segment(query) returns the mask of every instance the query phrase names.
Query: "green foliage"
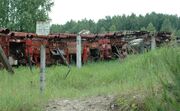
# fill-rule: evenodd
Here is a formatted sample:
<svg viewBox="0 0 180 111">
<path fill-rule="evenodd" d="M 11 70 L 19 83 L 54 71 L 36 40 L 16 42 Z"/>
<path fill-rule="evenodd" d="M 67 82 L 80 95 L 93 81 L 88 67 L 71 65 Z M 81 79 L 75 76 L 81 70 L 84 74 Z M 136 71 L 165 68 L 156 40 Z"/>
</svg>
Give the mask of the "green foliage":
<svg viewBox="0 0 180 111">
<path fill-rule="evenodd" d="M 100 32 L 101 33 L 105 33 L 106 31 L 107 30 L 103 27 L 101 27 Z"/>
<path fill-rule="evenodd" d="M 51 33 L 62 32 L 62 30 L 61 25 L 55 24 L 54 24 L 50 27 Z"/>
<path fill-rule="evenodd" d="M 163 80 L 172 81 L 172 75 L 175 71 L 179 74 L 180 61 L 179 63 L 180 57 L 179 48 L 165 48 L 141 55 L 133 55 L 124 60 L 119 63 L 119 61 L 100 62 L 96 63 L 90 63 L 83 66 L 81 70 L 78 69 L 74 66 L 72 66 L 72 70 L 68 78 L 64 81 L 64 75 L 67 71 L 67 68 L 64 66 L 53 66 L 46 69 L 46 87 L 44 95 L 40 95 L 39 90 L 39 69 L 34 67 L 32 74 L 27 67 L 21 67 L 15 70 L 15 75 L 10 75 L 4 70 L 0 72 L 0 110 L 5 111 L 39 111 L 42 107 L 49 100 L 60 98 L 69 98 L 90 96 L 94 95 L 113 94 L 126 94 L 136 92 L 144 92 L 144 95 L 148 94 L 151 85 L 155 89 L 161 88 L 161 82 L 159 78 L 160 76 Z M 136 109 L 136 104 L 135 106 L 133 102 L 132 107 Z"/>
<path fill-rule="evenodd" d="M 53 5 L 53 4 L 52 0 L 1 0 L 0 2 L 0 6 L 3 6 L 1 7 L 0 8 L 0 27 L 4 27 L 9 28 L 12 30 L 21 31 L 31 32 L 35 32 L 36 25 L 36 21 L 41 21 L 49 19 L 48 14 L 48 13 Z"/>
<path fill-rule="evenodd" d="M 153 89 L 150 93 L 151 96 L 148 97 L 146 103 L 145 101 L 146 105 L 147 109 L 148 109 L 151 111 L 179 111 L 180 107 L 180 74 L 179 76 L 180 72 L 180 51 L 176 50 L 176 48 L 174 48 L 167 52 L 168 51 L 164 51 L 160 53 L 162 53 L 162 58 L 161 58 L 164 63 L 167 63 L 162 67 L 166 67 L 164 68 L 168 69 L 168 73 L 170 74 L 171 78 L 171 80 L 163 79 L 163 76 L 161 76 L 157 75 L 161 81 L 162 87 L 162 93 L 158 93 L 154 90 Z M 168 53 L 169 57 L 167 57 L 167 53 Z"/>
<path fill-rule="evenodd" d="M 146 31 L 146 29 L 147 28 L 143 27 L 139 30 L 144 31 Z"/>
<path fill-rule="evenodd" d="M 96 32 L 96 27 L 94 21 L 85 19 L 82 20 L 77 22 L 76 22 L 72 20 L 68 22 L 64 25 L 52 24 L 51 29 L 51 33 L 56 33 L 60 32 L 62 33 L 66 32 L 73 33 L 78 33 L 82 30 L 89 30 L 91 32 Z"/>
<path fill-rule="evenodd" d="M 96 23 L 92 20 L 90 20 L 84 19 L 75 23 L 70 27 L 69 26 L 67 21 L 67 23 L 63 25 L 59 25 L 59 29 L 62 29 L 58 31 L 56 31 L 56 29 L 52 24 L 51 32 L 65 32 L 65 31 L 69 32 L 73 32 L 77 33 L 83 29 L 91 30 L 89 31 L 93 33 L 98 33 L 102 32 L 101 28 L 104 27 L 105 31 L 103 29 L 103 32 L 115 31 L 128 30 L 139 30 L 143 27 L 147 28 L 146 27 L 150 24 L 148 23 L 152 23 L 156 30 L 157 31 L 165 30 L 166 29 L 167 31 L 171 31 L 171 27 L 173 29 L 180 30 L 180 18 L 175 15 L 158 14 L 158 13 L 153 12 L 151 13 L 149 15 L 149 13 L 144 16 L 140 15 L 138 16 L 134 14 L 128 15 L 129 16 L 124 15 L 120 16 L 115 16 L 109 17 L 111 16 L 107 16 L 104 18 L 97 21 L 99 22 Z"/>
<path fill-rule="evenodd" d="M 156 30 L 152 23 L 149 23 L 146 29 L 148 31 L 154 33 L 152 32 L 156 32 Z"/>
<path fill-rule="evenodd" d="M 117 31 L 116 26 L 114 25 L 112 25 L 109 29 L 110 33 L 111 32 Z"/>
<path fill-rule="evenodd" d="M 9 0 L 0 0 L 0 27 L 7 26 L 5 25 L 9 22 L 8 17 L 8 13 L 7 13 L 10 7 L 8 7 L 9 3 Z"/>
<path fill-rule="evenodd" d="M 178 30 L 175 32 L 175 36 L 179 36 L 180 38 L 180 30 Z"/>
<path fill-rule="evenodd" d="M 171 23 L 169 19 L 165 19 L 163 22 L 162 26 L 161 27 L 161 31 L 172 32 L 173 32 L 173 27 L 172 29 Z"/>
</svg>

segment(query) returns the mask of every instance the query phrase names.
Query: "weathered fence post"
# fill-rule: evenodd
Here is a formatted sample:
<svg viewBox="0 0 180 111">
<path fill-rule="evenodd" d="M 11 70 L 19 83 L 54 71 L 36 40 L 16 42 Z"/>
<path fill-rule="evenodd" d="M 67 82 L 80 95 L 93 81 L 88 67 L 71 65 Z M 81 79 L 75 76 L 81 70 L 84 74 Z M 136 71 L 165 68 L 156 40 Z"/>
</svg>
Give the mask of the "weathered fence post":
<svg viewBox="0 0 180 111">
<path fill-rule="evenodd" d="M 145 52 L 144 45 L 144 41 L 143 41 L 141 42 L 140 43 L 140 53 L 144 53 Z"/>
<path fill-rule="evenodd" d="M 43 93 L 45 89 L 45 73 L 46 59 L 46 46 L 43 44 L 41 44 L 40 51 L 40 92 Z M 49 34 L 50 30 L 50 20 L 46 20 L 48 21 L 37 21 L 36 26 L 36 33 L 39 35 L 45 35 L 47 36 Z"/>
<path fill-rule="evenodd" d="M 14 72 L 11 65 L 10 65 L 8 60 L 3 50 L 1 44 L 0 47 L 0 60 L 3 64 L 7 71 L 11 73 L 12 74 L 14 74 Z"/>
<path fill-rule="evenodd" d="M 81 60 L 82 62 L 81 57 L 81 37 L 79 33 L 77 36 L 77 39 L 76 44 L 77 42 L 76 51 L 77 49 L 76 54 L 76 64 L 78 68 L 81 68 L 82 67 L 82 63 Z"/>
<path fill-rule="evenodd" d="M 154 50 L 156 47 L 155 35 L 154 33 L 151 37 L 151 50 Z"/>
<path fill-rule="evenodd" d="M 43 93 L 45 89 L 45 70 L 46 62 L 45 64 L 46 58 L 46 49 L 44 45 L 41 45 L 40 50 L 40 92 Z"/>
</svg>

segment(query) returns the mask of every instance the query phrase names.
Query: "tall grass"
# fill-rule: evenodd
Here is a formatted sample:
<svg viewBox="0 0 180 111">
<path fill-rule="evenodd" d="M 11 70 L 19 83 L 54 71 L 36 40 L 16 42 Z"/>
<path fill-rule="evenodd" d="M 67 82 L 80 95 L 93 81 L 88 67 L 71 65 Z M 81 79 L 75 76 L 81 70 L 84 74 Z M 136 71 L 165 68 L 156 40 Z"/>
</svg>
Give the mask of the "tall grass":
<svg viewBox="0 0 180 111">
<path fill-rule="evenodd" d="M 162 53 L 162 60 L 163 60 L 165 64 L 164 65 L 166 68 L 168 72 L 171 77 L 171 81 L 168 81 L 164 79 L 161 78 L 163 77 L 159 77 L 160 81 L 161 79 L 162 89 L 162 94 L 154 95 L 152 95 L 147 98 L 146 105 L 147 109 L 153 111 L 180 111 L 180 50 L 171 49 L 171 51 L 170 53 L 166 52 L 166 51 Z M 165 56 L 168 55 L 169 55 L 169 57 Z M 151 94 L 154 92 L 153 90 Z"/>
<path fill-rule="evenodd" d="M 63 66 L 53 66 L 46 69 L 46 84 L 45 93 L 42 95 L 39 90 L 39 69 L 35 67 L 33 69 L 33 73 L 31 73 L 27 67 L 21 67 L 15 70 L 15 75 L 10 75 L 4 70 L 0 72 L 0 110 L 5 111 L 37 111 L 42 110 L 43 105 L 47 103 L 50 100 L 57 98 L 73 98 L 90 96 L 97 95 L 116 94 L 120 94 L 132 92 L 141 92 L 148 91 L 150 87 L 155 89 L 161 87 L 161 82 L 160 78 L 169 82 L 173 82 L 172 75 L 174 71 L 179 70 L 180 64 L 179 60 L 180 52 L 179 48 L 163 48 L 152 52 L 141 55 L 134 55 L 130 56 L 126 59 L 119 62 L 118 60 L 106 62 L 91 63 L 84 65 L 82 69 L 78 69 L 74 66 L 72 66 L 72 69 L 67 79 L 63 79 L 68 69 Z"/>
</svg>

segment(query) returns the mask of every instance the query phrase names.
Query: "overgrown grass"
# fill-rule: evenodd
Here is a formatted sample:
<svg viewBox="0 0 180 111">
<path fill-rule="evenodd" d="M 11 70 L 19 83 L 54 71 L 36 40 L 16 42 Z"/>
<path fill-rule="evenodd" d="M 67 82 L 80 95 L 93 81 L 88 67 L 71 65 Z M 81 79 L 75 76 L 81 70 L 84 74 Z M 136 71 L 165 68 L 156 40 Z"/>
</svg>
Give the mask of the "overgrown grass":
<svg viewBox="0 0 180 111">
<path fill-rule="evenodd" d="M 170 54 L 169 58 L 166 56 L 164 56 L 168 54 L 166 53 L 168 52 L 164 52 L 162 60 L 167 64 L 164 64 L 168 72 L 171 77 L 172 81 L 169 81 L 165 79 L 162 79 L 162 77 L 159 77 L 160 81 L 161 80 L 162 87 L 162 91 L 161 94 L 159 94 L 153 95 L 154 91 L 151 91 L 151 93 L 147 99 L 145 103 L 148 110 L 153 111 L 180 111 L 180 50 L 176 50 L 176 52 Z M 174 50 L 173 48 L 172 50 Z"/>
<path fill-rule="evenodd" d="M 0 110 L 5 111 L 37 111 L 42 110 L 42 106 L 49 100 L 57 98 L 72 98 L 90 96 L 96 95 L 113 94 L 119 94 L 133 92 L 144 92 L 149 91 L 150 87 L 157 88 L 161 87 L 161 83 L 160 78 L 169 82 L 173 82 L 171 76 L 173 67 L 180 67 L 180 48 L 162 48 L 142 55 L 138 55 L 130 56 L 126 59 L 120 62 L 118 60 L 114 61 L 93 63 L 86 64 L 81 70 L 73 66 L 70 74 L 66 80 L 64 78 L 67 68 L 63 66 L 53 66 L 46 69 L 46 88 L 44 94 L 40 94 L 39 87 L 39 69 L 34 67 L 32 74 L 27 67 L 21 67 L 15 70 L 15 75 L 10 75 L 4 70 L 0 72 Z"/>
</svg>

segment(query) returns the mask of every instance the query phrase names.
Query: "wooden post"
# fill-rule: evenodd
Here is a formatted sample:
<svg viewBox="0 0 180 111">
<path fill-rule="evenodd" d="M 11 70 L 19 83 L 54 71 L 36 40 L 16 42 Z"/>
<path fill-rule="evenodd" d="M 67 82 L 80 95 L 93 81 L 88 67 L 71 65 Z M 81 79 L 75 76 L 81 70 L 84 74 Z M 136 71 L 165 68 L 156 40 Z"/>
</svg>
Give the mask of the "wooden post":
<svg viewBox="0 0 180 111">
<path fill-rule="evenodd" d="M 155 35 L 153 34 L 151 37 L 151 50 L 154 50 L 156 47 Z"/>
<path fill-rule="evenodd" d="M 144 41 L 143 41 L 141 42 L 140 43 L 140 53 L 144 53 L 145 49 L 144 51 Z"/>
<path fill-rule="evenodd" d="M 11 73 L 12 74 L 14 74 L 14 72 L 11 65 L 10 64 L 1 46 L 0 44 L 0 60 L 3 64 L 7 71 Z"/>
<path fill-rule="evenodd" d="M 40 50 L 40 92 L 43 93 L 45 88 L 45 70 L 46 62 L 45 64 L 46 58 L 46 50 L 44 45 L 41 45 Z"/>
<path fill-rule="evenodd" d="M 81 60 L 82 62 L 81 58 L 82 60 L 81 55 L 81 38 L 80 34 L 78 34 L 76 43 L 77 43 L 76 51 L 77 49 L 76 54 L 76 64 L 78 68 L 81 68 L 82 67 L 82 63 Z"/>
</svg>

